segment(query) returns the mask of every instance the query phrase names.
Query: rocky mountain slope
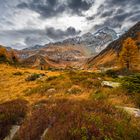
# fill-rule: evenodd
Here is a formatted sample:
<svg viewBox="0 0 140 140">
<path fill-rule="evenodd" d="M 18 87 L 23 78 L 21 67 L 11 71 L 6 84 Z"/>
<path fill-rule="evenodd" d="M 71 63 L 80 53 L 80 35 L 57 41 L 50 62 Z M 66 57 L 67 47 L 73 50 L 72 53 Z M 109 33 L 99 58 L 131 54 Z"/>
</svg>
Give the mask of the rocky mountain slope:
<svg viewBox="0 0 140 140">
<path fill-rule="evenodd" d="M 56 45 L 54 46 L 59 45 L 63 45 L 67 44 L 74 45 L 82 44 L 83 45 L 89 50 L 90 54 L 90 55 L 94 55 L 98 53 L 104 49 L 106 45 L 118 38 L 118 36 L 116 32 L 112 29 L 108 27 L 103 27 L 105 28 L 102 28 L 94 33 L 90 33 L 89 31 L 88 33 L 81 35 L 83 36 L 78 36 L 71 38 L 65 39 L 65 40 L 53 43 L 47 44 L 44 46 L 49 46 L 51 44 Z M 35 50 L 45 47 L 41 45 L 35 45 L 34 47 L 23 49 L 26 50 Z"/>
<path fill-rule="evenodd" d="M 96 56 L 94 57 L 90 57 L 92 58 L 88 59 L 86 66 L 89 68 L 101 66 L 111 66 L 116 65 L 118 60 L 118 56 L 120 52 L 122 47 L 123 41 L 129 37 L 130 37 L 136 40 L 139 45 L 140 40 L 138 39 L 138 35 L 140 32 L 140 22 L 139 22 L 131 28 L 124 34 L 118 39 L 109 44 L 107 47 Z"/>
<path fill-rule="evenodd" d="M 108 27 L 105 27 L 101 29 L 94 33 L 87 32 L 89 33 L 84 34 L 81 36 L 76 37 L 72 38 L 69 38 L 61 42 L 58 43 L 62 44 L 82 44 L 90 51 L 90 55 L 94 55 L 97 54 L 105 48 L 107 44 L 108 44 L 118 38 L 117 33 L 112 29 Z M 58 44 L 57 42 L 56 44 Z"/>
<path fill-rule="evenodd" d="M 117 39 L 117 34 L 114 30 L 109 28 L 110 27 L 105 27 L 101 29 L 94 33 L 89 33 L 91 32 L 81 35 L 83 36 L 72 37 L 74 38 L 69 38 L 60 42 L 52 43 L 47 44 L 43 46 L 41 45 L 37 45 L 33 47 L 24 49 L 25 50 L 17 51 L 18 56 L 23 64 L 26 65 L 34 67 L 42 67 L 46 68 L 51 67 L 57 67 L 61 68 L 70 67 L 82 67 L 82 66 L 89 57 L 97 54 L 102 50 L 103 50 L 108 43 L 116 39 Z M 43 65 L 42 63 L 43 60 Z"/>
<path fill-rule="evenodd" d="M 25 50 L 19 51 L 17 52 L 22 64 L 27 65 L 32 67 L 43 68 L 43 69 L 51 67 L 59 68 L 74 67 L 78 68 L 79 67 L 84 63 L 87 58 L 88 54 L 85 52 L 87 52 L 83 46 L 81 45 L 73 45 L 67 44 L 63 45 L 55 44 L 50 44 L 48 47 L 48 45 L 43 47 L 43 48 L 31 50 Z"/>
</svg>

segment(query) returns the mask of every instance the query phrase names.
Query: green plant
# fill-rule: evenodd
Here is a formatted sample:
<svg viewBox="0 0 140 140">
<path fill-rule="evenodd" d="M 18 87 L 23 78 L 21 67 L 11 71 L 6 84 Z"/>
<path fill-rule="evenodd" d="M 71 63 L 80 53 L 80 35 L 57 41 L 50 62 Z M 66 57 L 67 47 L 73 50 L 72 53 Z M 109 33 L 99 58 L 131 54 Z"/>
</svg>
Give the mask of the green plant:
<svg viewBox="0 0 140 140">
<path fill-rule="evenodd" d="M 39 74 L 33 73 L 35 74 L 32 74 L 25 79 L 27 81 L 34 81 L 39 78 L 45 75 L 43 74 Z"/>
<path fill-rule="evenodd" d="M 50 100 L 51 99 L 43 101 L 37 103 L 32 110 L 29 117 L 24 121 L 18 134 L 19 139 L 21 140 L 30 139 L 37 140 L 41 137 L 43 133 L 46 128 L 49 128 L 46 134 L 44 139 L 51 140 L 88 140 L 95 139 L 99 140 L 103 139 L 110 140 L 116 139 L 114 140 L 129 139 L 139 139 L 140 135 L 139 130 L 140 132 L 140 130 L 139 126 L 133 124 L 131 120 L 130 116 L 126 115 L 123 111 L 118 109 L 114 107 L 110 104 L 105 101 L 91 100 L 76 100 L 60 99 Z"/>
<path fill-rule="evenodd" d="M 134 99 L 135 102 L 138 107 L 140 107 L 140 94 L 138 93 L 136 93 Z"/>
<path fill-rule="evenodd" d="M 118 76 L 117 71 L 113 70 L 109 69 L 111 70 L 107 70 L 106 73 L 106 75 L 113 78 L 117 78 Z"/>
<path fill-rule="evenodd" d="M 104 93 L 103 93 L 99 90 L 96 91 L 92 93 L 91 93 L 90 97 L 95 100 L 102 100 L 107 99 L 107 95 Z"/>
<path fill-rule="evenodd" d="M 20 76 L 24 74 L 21 72 L 16 72 L 12 74 L 18 76 Z"/>
<path fill-rule="evenodd" d="M 134 74 L 129 76 L 128 76 L 122 79 L 122 88 L 123 88 L 129 92 L 130 93 L 140 93 L 140 74 Z"/>
<path fill-rule="evenodd" d="M 38 93 L 44 95 L 46 93 L 47 93 L 48 90 L 52 88 L 54 88 L 54 86 L 48 83 L 45 83 L 45 84 L 37 86 L 37 87 L 32 88 L 25 91 L 26 92 L 26 96 L 30 96 L 30 95 Z"/>
<path fill-rule="evenodd" d="M 51 81 L 57 79 L 59 77 L 57 76 L 50 76 L 52 77 L 48 77 L 47 80 L 47 81 Z"/>
<path fill-rule="evenodd" d="M 69 94 L 79 94 L 83 91 L 82 90 L 79 86 L 74 86 L 70 88 L 67 92 Z"/>
</svg>

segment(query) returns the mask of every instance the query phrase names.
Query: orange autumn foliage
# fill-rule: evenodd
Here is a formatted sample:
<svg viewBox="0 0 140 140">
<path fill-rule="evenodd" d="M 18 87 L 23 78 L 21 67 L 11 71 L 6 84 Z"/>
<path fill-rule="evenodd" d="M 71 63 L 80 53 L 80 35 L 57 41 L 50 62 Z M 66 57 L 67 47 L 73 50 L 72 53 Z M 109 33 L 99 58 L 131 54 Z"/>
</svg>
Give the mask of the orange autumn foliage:
<svg viewBox="0 0 140 140">
<path fill-rule="evenodd" d="M 0 45 L 0 62 L 4 63 L 2 62 L 16 63 L 18 62 L 18 58 L 14 51 L 14 50 L 7 51 L 6 48 Z"/>
<path fill-rule="evenodd" d="M 134 68 L 132 67 L 134 67 L 137 60 L 138 54 L 138 48 L 135 41 L 131 38 L 130 37 L 128 38 L 124 41 L 122 49 L 119 56 L 120 58 L 119 57 L 122 66 L 123 68 L 127 68 L 129 70 Z"/>
<path fill-rule="evenodd" d="M 7 49 L 1 46 L 0 47 L 0 61 L 3 62 L 8 61 L 8 56 L 9 56 L 6 50 Z"/>
</svg>

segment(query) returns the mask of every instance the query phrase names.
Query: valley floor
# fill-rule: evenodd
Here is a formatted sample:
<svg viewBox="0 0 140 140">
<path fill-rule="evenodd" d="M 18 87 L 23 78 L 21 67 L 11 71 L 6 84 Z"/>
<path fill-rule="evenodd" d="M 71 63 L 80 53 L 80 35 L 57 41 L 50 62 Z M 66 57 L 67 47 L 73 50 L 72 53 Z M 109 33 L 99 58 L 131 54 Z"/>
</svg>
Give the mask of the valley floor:
<svg viewBox="0 0 140 140">
<path fill-rule="evenodd" d="M 102 139 L 109 140 L 113 139 L 117 140 L 121 140 L 125 139 L 130 140 L 140 139 L 140 119 L 134 117 L 134 114 L 130 114 L 123 111 L 122 107 L 128 107 L 139 108 L 139 106 L 132 96 L 129 96 L 126 90 L 119 87 L 115 88 L 111 88 L 106 86 L 102 86 L 102 81 L 112 81 L 117 82 L 121 79 L 114 78 L 102 73 L 98 73 L 83 71 L 66 70 L 58 71 L 49 71 L 32 69 L 26 68 L 14 67 L 4 64 L 0 64 L 0 121 L 3 123 L 0 127 L 0 140 L 7 136 L 10 131 L 10 128 L 14 125 L 20 125 L 20 128 L 13 139 L 14 140 L 61 140 L 81 140 L 79 139 L 87 140 Z"/>
</svg>

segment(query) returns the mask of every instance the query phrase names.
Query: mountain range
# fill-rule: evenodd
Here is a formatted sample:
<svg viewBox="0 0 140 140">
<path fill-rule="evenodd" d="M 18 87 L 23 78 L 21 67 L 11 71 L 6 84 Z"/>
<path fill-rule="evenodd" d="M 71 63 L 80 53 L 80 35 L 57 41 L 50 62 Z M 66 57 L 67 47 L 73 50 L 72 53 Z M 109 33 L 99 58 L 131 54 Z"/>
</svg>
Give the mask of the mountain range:
<svg viewBox="0 0 140 140">
<path fill-rule="evenodd" d="M 116 32 L 112 29 L 108 27 L 105 27 L 101 29 L 94 33 L 91 33 L 89 32 L 80 36 L 78 36 L 71 38 L 65 39 L 65 40 L 53 43 L 51 43 L 44 45 L 35 45 L 34 47 L 26 48 L 22 50 L 18 51 L 16 49 L 16 53 L 21 62 L 26 65 L 33 67 L 41 67 L 39 66 L 46 68 L 51 67 L 64 68 L 69 67 L 73 67 L 77 68 L 82 67 L 82 65 L 86 62 L 89 57 L 97 55 L 100 52 L 104 49 L 106 45 L 107 45 L 114 40 L 116 40 L 118 37 Z"/>
<path fill-rule="evenodd" d="M 91 52 L 88 54 L 93 55 L 94 55 L 98 53 L 104 49 L 106 45 L 118 38 L 118 35 L 115 30 L 112 29 L 108 27 L 104 27 L 100 29 L 94 33 L 89 32 L 84 34 L 80 36 L 77 36 L 72 38 L 68 38 L 64 40 L 58 42 L 52 43 L 47 44 L 43 46 L 44 45 L 36 45 L 32 47 L 23 49 L 24 50 L 35 50 L 48 46 L 50 46 L 50 44 L 57 45 L 64 45 L 69 44 L 73 45 L 82 44 Z"/>
<path fill-rule="evenodd" d="M 61 68 L 63 69 L 68 67 L 77 68 L 81 68 L 92 69 L 96 67 L 106 67 L 117 66 L 118 56 L 122 47 L 122 45 L 123 41 L 129 37 L 130 37 L 136 40 L 139 44 L 140 40 L 136 38 L 138 37 L 137 36 L 140 31 L 140 22 L 137 23 L 137 24 L 120 36 L 112 29 L 108 27 L 105 27 L 101 29 L 94 33 L 89 32 L 80 36 L 72 37 L 74 38 L 69 38 L 59 42 L 51 43 L 44 45 L 36 45 L 33 47 L 28 48 L 21 50 L 14 50 L 15 53 L 19 60 L 22 65 L 30 67 L 42 69 L 55 68 Z M 12 50 L 8 46 L 7 51 L 8 51 Z"/>
</svg>

